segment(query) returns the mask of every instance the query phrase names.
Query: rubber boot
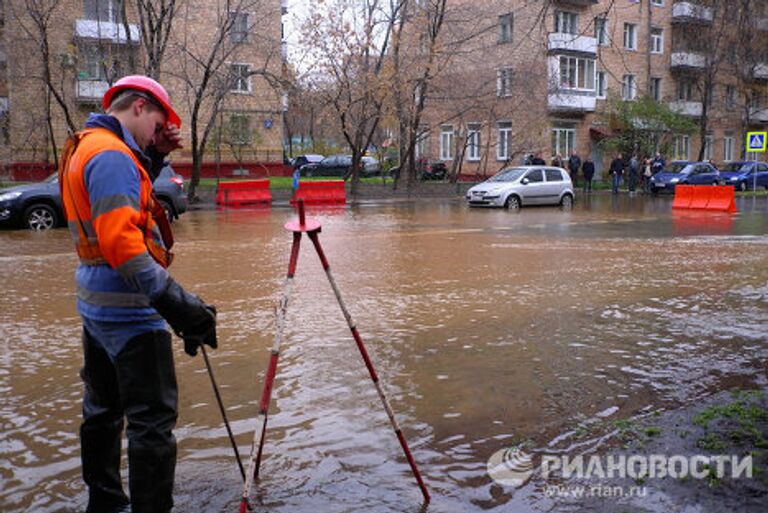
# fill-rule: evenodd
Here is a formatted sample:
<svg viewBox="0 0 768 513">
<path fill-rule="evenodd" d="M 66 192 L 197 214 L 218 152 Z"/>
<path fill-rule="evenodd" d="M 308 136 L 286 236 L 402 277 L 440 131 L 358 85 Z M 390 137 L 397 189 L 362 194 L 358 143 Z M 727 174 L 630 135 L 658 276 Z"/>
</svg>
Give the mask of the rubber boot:
<svg viewBox="0 0 768 513">
<path fill-rule="evenodd" d="M 84 481 L 88 487 L 89 497 L 86 513 L 112 513 L 128 505 L 129 501 L 123 490 L 120 473 L 121 436 L 123 427 L 123 417 L 118 390 L 115 367 L 104 350 L 84 331 L 83 336 L 84 366 L 80 373 L 85 386 L 83 402 L 83 422 L 80 429 L 82 470 Z"/>
<path fill-rule="evenodd" d="M 118 380 L 125 414 L 128 421 L 127 429 L 129 468 L 129 488 L 133 513 L 168 513 L 173 507 L 172 496 L 176 456 L 176 440 L 172 433 L 177 417 L 177 388 L 170 333 L 162 330 L 143 334 L 130 340 L 118 357 Z"/>
</svg>

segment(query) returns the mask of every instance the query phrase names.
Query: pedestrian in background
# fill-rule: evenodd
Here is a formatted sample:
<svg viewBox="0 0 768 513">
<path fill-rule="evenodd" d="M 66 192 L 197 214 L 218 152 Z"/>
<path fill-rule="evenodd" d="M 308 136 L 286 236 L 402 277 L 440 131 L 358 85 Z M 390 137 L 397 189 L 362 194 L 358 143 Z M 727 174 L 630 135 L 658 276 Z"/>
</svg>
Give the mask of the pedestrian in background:
<svg viewBox="0 0 768 513">
<path fill-rule="evenodd" d="M 587 156 L 582 166 L 582 171 L 584 178 L 584 192 L 592 192 L 592 181 L 594 176 L 595 168 L 594 164 L 589 156 Z"/>
<path fill-rule="evenodd" d="M 558 153 L 553 159 L 551 163 L 552 166 L 555 167 L 563 168 L 564 167 L 564 163 L 561 154 Z"/>
<path fill-rule="evenodd" d="M 653 174 L 652 171 L 652 161 L 650 158 L 646 158 L 644 162 L 643 173 L 643 189 L 644 193 L 650 193 L 650 180 Z"/>
<path fill-rule="evenodd" d="M 652 174 L 655 175 L 658 173 L 663 171 L 665 166 L 665 161 L 660 153 L 656 153 L 656 155 L 652 162 Z"/>
<path fill-rule="evenodd" d="M 545 161 L 542 157 L 542 152 L 538 151 L 532 159 L 531 161 L 531 165 L 545 165 Z"/>
<path fill-rule="evenodd" d="M 578 172 L 582 164 L 582 160 L 574 150 L 568 161 L 568 167 L 574 187 L 577 187 Z"/>
<path fill-rule="evenodd" d="M 77 310 L 83 322 L 82 342 L 85 363 L 80 373 L 85 386 L 82 409 L 83 421 L 80 428 L 82 474 L 89 491 L 86 513 L 169 513 L 173 506 L 172 496 L 176 459 L 176 441 L 173 433 L 178 413 L 178 393 L 169 325 L 184 341 L 185 352 L 193 357 L 202 343 L 216 348 L 216 310 L 182 288 L 166 270 L 174 257 L 170 252 L 173 240 L 168 220 L 152 189 L 152 175 L 167 153 L 181 147 L 180 120 L 164 87 L 149 77 L 135 75 L 122 78 L 106 91 L 102 104 L 107 114 L 90 114 L 84 129 L 67 140 L 59 173 L 64 209 L 80 261 L 75 274 L 77 289 Z M 124 492 L 120 472 L 122 431 L 127 417 L 129 487 L 130 501 Z"/>
<path fill-rule="evenodd" d="M 634 193 L 635 191 L 639 173 L 639 162 L 636 154 L 633 154 L 629 162 L 629 172 L 628 189 L 630 193 Z"/>
<path fill-rule="evenodd" d="M 609 170 L 612 180 L 612 193 L 617 194 L 621 182 L 622 176 L 624 172 L 625 165 L 622 154 L 618 152 L 617 156 L 611 163 Z"/>
</svg>

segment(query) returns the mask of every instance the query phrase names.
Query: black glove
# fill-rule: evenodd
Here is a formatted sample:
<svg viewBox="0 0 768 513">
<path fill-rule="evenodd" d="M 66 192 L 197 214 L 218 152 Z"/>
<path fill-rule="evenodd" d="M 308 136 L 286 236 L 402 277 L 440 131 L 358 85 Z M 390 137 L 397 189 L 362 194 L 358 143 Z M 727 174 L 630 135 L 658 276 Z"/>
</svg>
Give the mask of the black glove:
<svg viewBox="0 0 768 513">
<path fill-rule="evenodd" d="M 169 324 L 178 337 L 184 339 L 185 352 L 194 357 L 197 353 L 197 347 L 203 344 L 208 344 L 212 349 L 217 349 L 216 326 L 216 308 L 206 304 L 197 296 L 187 292 L 170 277 L 165 290 L 150 303 Z"/>
</svg>

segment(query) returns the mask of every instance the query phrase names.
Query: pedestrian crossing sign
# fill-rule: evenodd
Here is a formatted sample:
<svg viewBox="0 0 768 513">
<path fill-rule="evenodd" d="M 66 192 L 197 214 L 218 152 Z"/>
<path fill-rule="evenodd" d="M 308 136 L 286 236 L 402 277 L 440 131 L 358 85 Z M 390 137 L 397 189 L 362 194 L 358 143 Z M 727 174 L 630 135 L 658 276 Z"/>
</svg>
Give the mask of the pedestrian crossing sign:
<svg viewBox="0 0 768 513">
<path fill-rule="evenodd" d="M 766 152 L 766 150 L 768 139 L 768 132 L 747 132 L 747 152 Z"/>
</svg>

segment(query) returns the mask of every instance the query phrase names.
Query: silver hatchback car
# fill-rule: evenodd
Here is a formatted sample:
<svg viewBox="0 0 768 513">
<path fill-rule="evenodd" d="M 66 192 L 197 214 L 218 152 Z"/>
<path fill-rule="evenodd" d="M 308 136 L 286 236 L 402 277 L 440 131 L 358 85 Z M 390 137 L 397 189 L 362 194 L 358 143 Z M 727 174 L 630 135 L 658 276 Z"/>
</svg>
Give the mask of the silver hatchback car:
<svg viewBox="0 0 768 513">
<path fill-rule="evenodd" d="M 562 168 L 543 166 L 522 166 L 506 168 L 487 180 L 469 189 L 466 196 L 469 206 L 488 207 L 502 207 L 512 209 L 518 209 L 522 206 L 535 205 L 561 205 L 567 208 L 572 207 L 574 195 L 573 187 L 569 174 Z"/>
</svg>

